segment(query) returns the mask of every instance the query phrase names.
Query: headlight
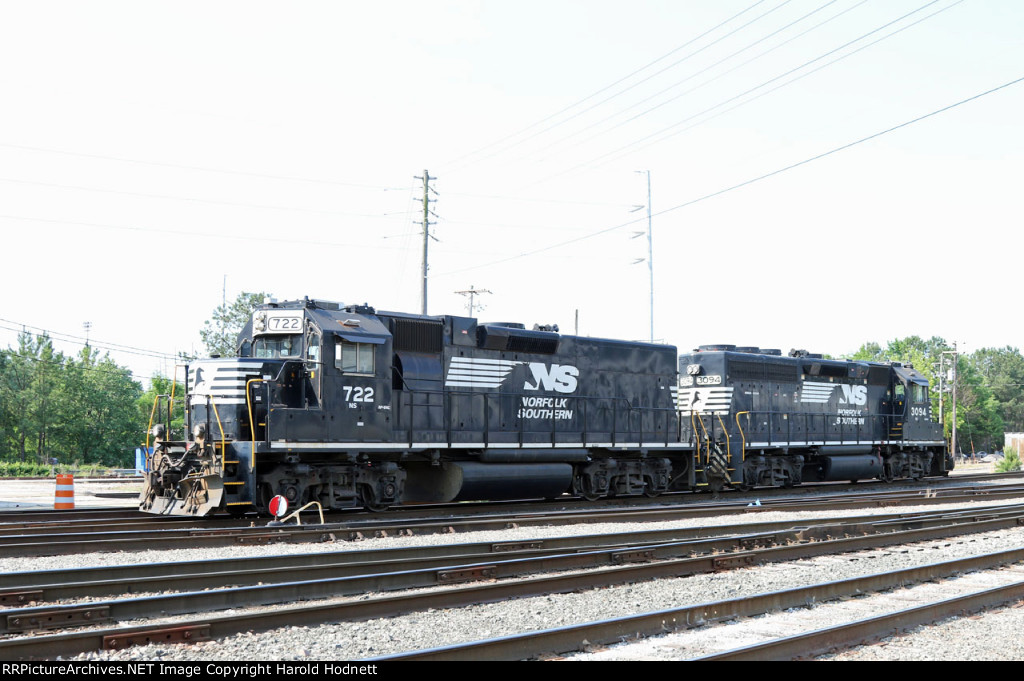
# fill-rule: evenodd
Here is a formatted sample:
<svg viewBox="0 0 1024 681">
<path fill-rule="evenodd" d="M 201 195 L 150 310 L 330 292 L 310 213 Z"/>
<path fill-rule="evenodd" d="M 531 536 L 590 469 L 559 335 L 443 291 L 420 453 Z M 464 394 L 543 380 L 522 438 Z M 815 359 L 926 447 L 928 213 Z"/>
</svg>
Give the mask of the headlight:
<svg viewBox="0 0 1024 681">
<path fill-rule="evenodd" d="M 697 364 L 689 364 L 686 370 L 688 375 L 695 376 L 699 375 L 701 372 L 701 365 Z"/>
</svg>

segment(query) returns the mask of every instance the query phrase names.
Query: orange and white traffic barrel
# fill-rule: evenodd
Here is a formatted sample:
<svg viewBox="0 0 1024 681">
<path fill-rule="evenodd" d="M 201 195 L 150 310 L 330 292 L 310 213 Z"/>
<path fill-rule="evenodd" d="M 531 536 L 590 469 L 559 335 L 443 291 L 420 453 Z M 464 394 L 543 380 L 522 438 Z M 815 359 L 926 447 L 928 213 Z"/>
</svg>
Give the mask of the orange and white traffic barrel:
<svg viewBox="0 0 1024 681">
<path fill-rule="evenodd" d="M 58 474 L 56 477 L 56 487 L 54 501 L 54 509 L 61 510 L 70 510 L 75 508 L 74 495 L 74 482 L 72 474 Z"/>
</svg>

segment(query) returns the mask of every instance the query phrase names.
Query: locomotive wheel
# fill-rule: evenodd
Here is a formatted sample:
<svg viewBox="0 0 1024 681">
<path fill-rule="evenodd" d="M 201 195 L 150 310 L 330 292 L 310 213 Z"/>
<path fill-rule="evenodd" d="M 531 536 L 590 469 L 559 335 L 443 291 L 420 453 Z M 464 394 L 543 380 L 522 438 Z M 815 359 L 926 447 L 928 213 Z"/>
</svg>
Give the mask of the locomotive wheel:
<svg viewBox="0 0 1024 681">
<path fill-rule="evenodd" d="M 358 496 L 359 502 L 363 507 L 372 512 L 383 512 L 389 508 L 390 504 L 378 501 L 375 491 L 372 486 L 368 484 L 358 484 Z"/>
<path fill-rule="evenodd" d="M 572 488 L 572 493 L 588 501 L 594 502 L 603 496 L 601 492 L 593 491 L 587 483 L 588 477 L 585 475 L 579 475 L 574 478 Z"/>
<path fill-rule="evenodd" d="M 654 489 L 653 482 L 645 478 L 644 483 L 643 495 L 649 498 L 653 498 L 657 497 L 661 495 L 661 491 Z"/>
</svg>

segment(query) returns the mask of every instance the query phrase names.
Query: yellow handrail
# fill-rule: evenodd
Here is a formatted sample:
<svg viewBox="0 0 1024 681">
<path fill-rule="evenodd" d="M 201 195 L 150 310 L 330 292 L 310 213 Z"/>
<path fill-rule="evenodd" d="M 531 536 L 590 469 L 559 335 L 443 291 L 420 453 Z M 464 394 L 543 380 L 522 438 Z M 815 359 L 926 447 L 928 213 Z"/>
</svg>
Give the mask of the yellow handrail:
<svg viewBox="0 0 1024 681">
<path fill-rule="evenodd" d="M 697 422 L 701 425 L 701 429 L 704 434 L 704 438 L 707 443 L 707 454 L 706 463 L 710 463 L 710 439 L 708 435 L 706 427 L 705 427 L 701 418 L 697 418 Z M 691 424 L 692 422 L 692 415 L 691 417 Z M 693 411 L 692 414 L 696 414 Z"/>
<path fill-rule="evenodd" d="M 215 415 L 221 434 L 221 464 L 220 473 L 223 477 L 225 466 L 226 438 L 216 405 L 212 398 L 210 398 L 210 404 L 213 408 Z"/>
<path fill-rule="evenodd" d="M 153 419 L 160 396 L 156 394 L 154 401 L 146 431 L 145 452 L 146 450 L 146 471 L 152 471 L 152 462 L 149 450 L 149 439 L 152 427 Z"/>
<path fill-rule="evenodd" d="M 737 426 L 741 436 L 741 444 L 742 448 L 741 455 L 741 460 L 745 461 L 745 451 L 746 445 L 745 438 L 745 434 L 738 418 L 742 415 L 749 414 L 749 411 L 744 411 L 736 413 L 736 420 Z"/>
<path fill-rule="evenodd" d="M 255 378 L 247 381 L 246 386 L 246 401 L 249 418 L 251 437 L 251 451 L 250 470 L 254 476 L 256 469 L 255 452 L 255 439 L 256 425 L 254 421 L 249 387 L 253 382 L 265 382 L 264 378 Z"/>
<path fill-rule="evenodd" d="M 297 509 L 290 514 L 286 516 L 279 521 L 282 524 L 293 518 L 294 518 L 298 526 L 302 524 L 299 515 L 302 511 L 314 505 L 317 507 L 320 517 L 320 524 L 325 524 L 322 506 L 319 501 L 311 501 L 298 509 Z"/>
<path fill-rule="evenodd" d="M 172 387 L 169 399 L 169 408 L 168 412 L 170 421 L 168 424 L 168 436 L 170 433 L 171 427 L 171 423 L 173 423 L 173 407 L 176 385 L 176 379 L 178 364 L 175 363 L 172 378 Z M 184 439 L 188 440 L 188 434 L 186 434 Z"/>
<path fill-rule="evenodd" d="M 730 445 L 731 438 L 729 438 L 726 428 L 720 414 L 716 414 L 722 428 L 723 434 L 725 437 L 727 448 L 727 456 L 731 464 L 731 443 Z"/>
<path fill-rule="evenodd" d="M 699 462 L 701 453 L 700 448 L 700 442 L 699 435 L 696 428 L 694 420 L 695 418 L 695 413 L 691 411 L 690 413 L 691 423 L 691 430 L 693 433 L 697 450 L 696 454 L 697 456 L 697 461 Z"/>
</svg>

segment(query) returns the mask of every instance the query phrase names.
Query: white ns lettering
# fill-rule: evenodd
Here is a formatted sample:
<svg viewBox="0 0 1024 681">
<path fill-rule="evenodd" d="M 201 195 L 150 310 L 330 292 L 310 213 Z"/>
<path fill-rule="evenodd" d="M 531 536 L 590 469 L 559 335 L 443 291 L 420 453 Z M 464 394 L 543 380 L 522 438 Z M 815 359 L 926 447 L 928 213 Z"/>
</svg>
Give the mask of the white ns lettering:
<svg viewBox="0 0 1024 681">
<path fill-rule="evenodd" d="M 542 363 L 530 363 L 529 366 L 532 373 L 533 385 L 528 381 L 524 384 L 524 389 L 531 390 L 537 390 L 556 391 L 562 393 L 570 393 L 576 391 L 579 371 L 576 367 L 569 365 L 553 365 L 549 367 Z"/>
<path fill-rule="evenodd" d="M 841 400 L 845 403 L 863 406 L 867 404 L 867 386 L 849 385 L 844 384 L 842 386 L 842 396 Z"/>
</svg>

